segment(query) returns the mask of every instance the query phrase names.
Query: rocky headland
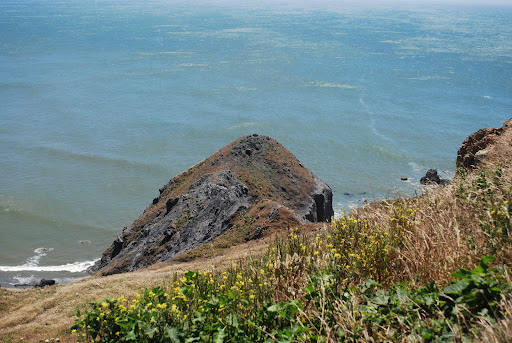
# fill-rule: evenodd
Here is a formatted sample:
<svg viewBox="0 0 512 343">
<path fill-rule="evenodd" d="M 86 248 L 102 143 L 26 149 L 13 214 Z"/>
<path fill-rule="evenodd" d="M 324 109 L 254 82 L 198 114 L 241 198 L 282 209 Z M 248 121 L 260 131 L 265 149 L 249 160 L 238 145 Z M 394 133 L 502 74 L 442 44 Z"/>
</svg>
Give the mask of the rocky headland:
<svg viewBox="0 0 512 343">
<path fill-rule="evenodd" d="M 333 215 L 331 188 L 302 165 L 298 159 L 273 138 L 254 134 L 238 139 L 191 168 L 173 178 L 159 190 L 159 195 L 146 208 L 142 214 L 131 226 L 124 229 L 122 233 L 103 254 L 101 259 L 89 270 L 107 275 L 137 270 L 157 263 L 170 261 L 182 253 L 198 247 L 230 231 L 245 226 L 251 226 L 245 240 L 260 238 L 274 227 L 285 228 L 307 223 L 329 221 Z"/>
</svg>

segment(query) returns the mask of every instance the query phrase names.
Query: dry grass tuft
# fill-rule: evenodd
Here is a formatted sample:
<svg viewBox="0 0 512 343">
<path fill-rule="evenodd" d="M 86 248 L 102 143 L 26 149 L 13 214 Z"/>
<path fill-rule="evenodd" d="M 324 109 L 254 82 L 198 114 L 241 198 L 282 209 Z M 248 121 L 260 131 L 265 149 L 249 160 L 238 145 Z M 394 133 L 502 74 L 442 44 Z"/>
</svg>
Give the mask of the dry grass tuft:
<svg viewBox="0 0 512 343">
<path fill-rule="evenodd" d="M 482 318 L 480 322 L 480 326 L 482 330 L 480 334 L 475 338 L 475 341 L 485 343 L 507 343 L 512 342 L 512 300 L 509 296 L 509 298 L 504 300 L 501 305 L 502 309 L 502 312 L 506 314 L 503 318 L 497 321 L 497 323 L 490 323 L 486 320 Z"/>
</svg>

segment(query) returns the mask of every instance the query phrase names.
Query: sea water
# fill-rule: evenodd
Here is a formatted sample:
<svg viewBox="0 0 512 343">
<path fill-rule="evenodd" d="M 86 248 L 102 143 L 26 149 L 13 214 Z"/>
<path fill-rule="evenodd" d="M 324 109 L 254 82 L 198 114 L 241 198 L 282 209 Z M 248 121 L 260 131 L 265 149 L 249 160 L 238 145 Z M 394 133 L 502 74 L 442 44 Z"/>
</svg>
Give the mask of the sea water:
<svg viewBox="0 0 512 343">
<path fill-rule="evenodd" d="M 418 180 L 430 168 L 436 168 L 445 178 L 454 174 L 457 149 L 466 136 L 480 128 L 501 126 L 512 114 L 512 8 L 503 7 L 443 7 L 382 5 L 348 6 L 337 2 L 323 3 L 221 2 L 49 0 L 16 0 L 0 2 L 0 283 L 3 287 L 51 277 L 62 283 L 80 277 L 122 231 L 123 226 L 129 226 L 158 193 L 158 188 L 175 176 L 242 135 L 255 133 L 273 136 L 333 189 L 336 213 L 363 202 L 422 192 Z"/>
</svg>

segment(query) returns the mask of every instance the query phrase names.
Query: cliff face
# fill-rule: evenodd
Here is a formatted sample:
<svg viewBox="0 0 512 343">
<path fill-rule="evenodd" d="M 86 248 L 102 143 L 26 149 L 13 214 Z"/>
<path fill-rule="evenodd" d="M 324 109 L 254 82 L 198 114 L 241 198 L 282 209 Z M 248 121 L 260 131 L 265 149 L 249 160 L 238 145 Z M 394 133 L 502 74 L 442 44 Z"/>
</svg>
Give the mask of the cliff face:
<svg viewBox="0 0 512 343">
<path fill-rule="evenodd" d="M 141 216 L 116 239 L 90 271 L 111 274 L 136 270 L 160 262 L 169 261 L 180 254 L 210 241 L 232 228 L 236 229 L 236 224 L 243 215 L 250 212 L 252 217 L 259 218 L 260 227 L 253 238 L 257 238 L 270 225 L 281 225 L 285 227 L 312 222 L 328 221 L 333 214 L 332 203 L 332 191 L 328 186 L 300 163 L 297 158 L 275 140 L 267 136 L 249 135 L 241 138 L 218 151 L 208 158 L 172 179 L 160 189 L 160 195 L 148 205 Z"/>
<path fill-rule="evenodd" d="M 458 168 L 474 169 L 480 166 L 485 161 L 499 160 L 507 164 L 508 159 L 503 157 L 508 157 L 512 145 L 510 127 L 512 123 L 512 119 L 509 119 L 501 128 L 492 128 L 482 129 L 468 136 L 464 141 L 458 151 L 457 159 L 456 163 Z M 497 158 L 493 158 L 493 154 L 497 156 Z"/>
</svg>

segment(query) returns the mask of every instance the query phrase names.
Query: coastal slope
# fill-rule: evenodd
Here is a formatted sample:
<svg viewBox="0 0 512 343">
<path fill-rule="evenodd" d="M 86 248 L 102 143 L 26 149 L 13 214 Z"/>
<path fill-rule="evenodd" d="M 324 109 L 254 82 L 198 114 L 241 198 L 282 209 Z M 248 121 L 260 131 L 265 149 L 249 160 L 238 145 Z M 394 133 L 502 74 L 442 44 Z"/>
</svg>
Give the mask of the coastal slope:
<svg viewBox="0 0 512 343">
<path fill-rule="evenodd" d="M 332 233 L 337 227 L 344 228 L 343 224 L 350 224 L 355 228 L 353 237 L 361 237 L 359 229 L 378 239 L 387 241 L 390 234 L 398 232 L 395 243 L 400 243 L 399 249 L 390 247 L 391 264 L 387 264 L 383 280 L 388 286 L 393 282 L 407 282 L 411 284 L 446 286 L 454 271 L 460 268 L 470 270 L 479 265 L 481 255 L 495 255 L 495 263 L 512 266 L 510 231 L 496 230 L 511 226 L 512 200 L 510 193 L 512 182 L 512 132 L 509 120 L 491 142 L 474 150 L 482 156 L 477 164 L 456 176 L 453 183 L 443 187 L 431 187 L 423 195 L 413 198 L 401 198 L 371 203 L 344 217 L 334 219 L 332 225 L 308 234 L 308 226 L 300 227 L 299 239 L 303 239 L 306 248 L 314 254 L 319 243 L 313 236 L 323 235 L 323 246 L 339 243 L 339 238 Z M 321 255 L 327 255 L 331 258 L 323 260 L 322 256 L 302 258 L 302 247 L 293 236 L 293 252 L 279 254 L 280 263 L 266 269 L 264 274 L 250 264 L 262 258 L 266 266 L 278 247 L 285 246 L 287 238 L 277 239 L 268 236 L 261 239 L 251 240 L 226 250 L 224 255 L 180 263 L 174 262 L 156 265 L 133 272 L 107 276 L 96 274 L 75 282 L 38 289 L 17 290 L 0 288 L 0 342 L 56 342 L 74 342 L 82 338 L 68 330 L 74 322 L 77 309 L 83 314 L 91 309 L 89 302 L 98 302 L 108 299 L 126 297 L 130 303 L 138 298 L 141 288 L 149 289 L 159 286 L 172 290 L 172 280 L 182 277 L 186 271 L 205 271 L 222 280 L 226 272 L 237 282 L 237 276 L 254 273 L 272 284 L 272 291 L 265 290 L 270 296 L 283 297 L 284 292 L 301 292 L 316 274 L 309 271 L 314 268 L 322 270 L 328 261 L 333 268 L 339 266 L 339 257 L 326 249 L 319 251 Z M 512 302 L 509 295 L 504 300 L 508 309 L 494 326 L 483 320 L 475 325 L 475 329 L 483 328 L 490 338 L 475 337 L 476 341 L 493 342 L 511 342 Z M 337 299 L 335 316 L 337 326 L 353 318 L 353 298 Z M 354 264 L 349 282 L 355 279 L 367 280 L 365 265 L 371 271 L 376 265 L 373 259 L 366 265 Z M 355 261 L 374 245 L 359 245 L 360 250 L 345 250 L 346 254 Z M 379 325 L 385 334 L 399 331 L 389 330 L 387 326 Z M 468 148 L 466 141 L 459 153 L 461 157 Z M 346 305 L 350 309 L 349 313 L 336 310 Z M 402 308 L 400 313 L 407 315 L 410 310 Z M 493 172 L 498 167 L 500 178 L 496 179 L 497 174 Z M 498 210 L 503 212 L 497 221 Z M 361 334 L 360 341 L 365 341 L 365 336 Z M 251 312 L 244 307 L 243 313 Z M 286 277 L 279 278 L 277 272 Z M 387 305 L 382 307 L 389 313 Z M 367 328 L 358 326 L 358 330 Z"/>
<path fill-rule="evenodd" d="M 105 275 L 137 270 L 161 262 L 170 261 L 178 255 L 207 243 L 230 230 L 236 231 L 249 226 L 245 240 L 261 238 L 274 227 L 285 228 L 307 223 L 329 221 L 333 214 L 331 188 L 308 169 L 290 152 L 272 137 L 253 134 L 238 139 L 191 168 L 173 178 L 159 190 L 160 194 L 146 208 L 141 216 L 129 227 L 125 228 L 90 271 Z"/>
</svg>

